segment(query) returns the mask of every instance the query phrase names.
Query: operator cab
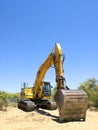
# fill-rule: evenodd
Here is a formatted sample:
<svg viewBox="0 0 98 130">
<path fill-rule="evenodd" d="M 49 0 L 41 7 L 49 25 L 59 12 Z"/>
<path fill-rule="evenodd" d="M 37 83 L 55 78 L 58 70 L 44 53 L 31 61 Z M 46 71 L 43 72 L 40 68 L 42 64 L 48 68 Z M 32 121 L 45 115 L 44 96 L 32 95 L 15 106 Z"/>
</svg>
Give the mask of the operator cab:
<svg viewBox="0 0 98 130">
<path fill-rule="evenodd" d="M 51 90 L 52 86 L 51 86 L 50 82 L 44 82 L 44 96 L 51 96 Z"/>
</svg>

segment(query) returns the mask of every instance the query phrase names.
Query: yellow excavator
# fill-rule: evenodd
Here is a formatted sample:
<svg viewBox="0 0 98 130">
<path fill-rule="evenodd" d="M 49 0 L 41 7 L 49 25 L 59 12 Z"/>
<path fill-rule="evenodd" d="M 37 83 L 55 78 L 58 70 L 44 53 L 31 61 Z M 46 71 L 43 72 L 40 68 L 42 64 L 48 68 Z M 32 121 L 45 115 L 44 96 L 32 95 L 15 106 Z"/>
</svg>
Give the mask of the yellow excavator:
<svg viewBox="0 0 98 130">
<path fill-rule="evenodd" d="M 82 90 L 71 90 L 66 86 L 65 85 L 65 79 L 63 75 L 64 75 L 63 63 L 64 59 L 61 46 L 59 43 L 56 43 L 54 48 L 52 52 L 50 53 L 48 57 L 40 67 L 38 70 L 35 81 L 35 82 L 33 86 L 34 87 L 28 88 L 25 86 L 21 90 L 21 97 L 18 103 L 18 108 L 27 111 L 32 111 L 36 109 L 34 108 L 41 108 L 45 109 L 54 110 L 58 108 L 59 114 L 59 121 L 61 122 L 73 120 L 81 120 L 85 121 L 87 108 L 87 94 Z M 48 70 L 53 64 L 55 69 L 56 85 L 57 91 L 55 95 L 54 96 L 55 101 L 51 100 L 51 90 L 52 86 L 51 86 L 50 82 L 44 82 L 43 79 L 45 75 Z"/>
</svg>

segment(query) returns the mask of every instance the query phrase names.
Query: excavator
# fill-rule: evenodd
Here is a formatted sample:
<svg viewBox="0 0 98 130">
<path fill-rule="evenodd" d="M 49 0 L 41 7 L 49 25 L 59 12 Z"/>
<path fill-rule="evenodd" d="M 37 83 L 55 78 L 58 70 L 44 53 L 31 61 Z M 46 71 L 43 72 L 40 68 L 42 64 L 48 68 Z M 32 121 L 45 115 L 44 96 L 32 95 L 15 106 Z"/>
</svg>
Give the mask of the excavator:
<svg viewBox="0 0 98 130">
<path fill-rule="evenodd" d="M 32 111 L 36 109 L 37 108 L 39 108 L 51 110 L 56 110 L 58 107 L 59 115 L 59 122 L 79 120 L 85 121 L 86 117 L 87 105 L 87 94 L 82 90 L 72 90 L 68 88 L 65 84 L 66 81 L 64 77 L 64 71 L 63 67 L 64 57 L 61 46 L 59 43 L 56 43 L 54 48 L 47 58 L 39 68 L 36 77 L 35 82 L 33 86 L 34 87 L 27 88 L 25 85 L 21 90 L 21 95 L 20 99 L 18 103 L 18 108 L 27 111 Z M 55 70 L 56 88 L 57 90 L 55 95 L 54 96 L 54 100 L 51 100 L 51 90 L 52 86 L 51 86 L 50 82 L 47 82 L 43 81 L 45 75 L 49 68 L 54 65 Z"/>
</svg>

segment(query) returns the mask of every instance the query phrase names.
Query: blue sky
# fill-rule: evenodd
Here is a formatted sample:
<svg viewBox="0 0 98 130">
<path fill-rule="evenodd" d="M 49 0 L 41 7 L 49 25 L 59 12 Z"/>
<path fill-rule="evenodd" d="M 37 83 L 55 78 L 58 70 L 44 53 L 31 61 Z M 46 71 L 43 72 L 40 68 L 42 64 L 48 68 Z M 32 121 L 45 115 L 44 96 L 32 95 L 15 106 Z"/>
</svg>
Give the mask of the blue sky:
<svg viewBox="0 0 98 130">
<path fill-rule="evenodd" d="M 39 67 L 47 57 L 54 47 L 55 43 L 58 42 L 62 45 L 63 52 L 66 56 L 64 63 L 64 75 L 66 79 L 66 83 L 72 90 L 78 87 L 80 83 L 89 78 L 96 77 L 94 78 L 98 79 L 98 24 L 98 0 L 13 0 L 0 0 L 0 90 L 11 92 L 19 92 L 21 87 L 21 83 L 24 81 L 28 82 L 29 86 L 33 85 L 36 75 L 36 73 Z M 45 80 L 50 81 L 53 86 L 55 86 L 55 76 L 54 69 L 50 67 L 50 70 L 46 73 Z"/>
</svg>

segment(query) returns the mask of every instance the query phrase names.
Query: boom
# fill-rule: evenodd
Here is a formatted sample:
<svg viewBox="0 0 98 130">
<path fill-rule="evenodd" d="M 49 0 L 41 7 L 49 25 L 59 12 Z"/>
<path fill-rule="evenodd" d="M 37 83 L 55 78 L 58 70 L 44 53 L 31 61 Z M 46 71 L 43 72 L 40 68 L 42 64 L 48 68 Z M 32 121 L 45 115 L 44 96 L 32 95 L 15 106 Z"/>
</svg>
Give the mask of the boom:
<svg viewBox="0 0 98 130">
<path fill-rule="evenodd" d="M 63 71 L 64 73 L 63 66 L 63 58 L 62 49 L 59 43 L 56 43 L 52 53 L 50 53 L 48 57 L 45 61 L 40 67 L 37 73 L 35 83 L 33 89 L 33 98 L 35 98 L 37 93 L 38 93 L 38 92 L 40 88 L 41 83 L 46 73 L 51 66 L 54 65 L 56 77 L 57 89 L 62 88 L 64 88 L 64 82 Z"/>
</svg>

